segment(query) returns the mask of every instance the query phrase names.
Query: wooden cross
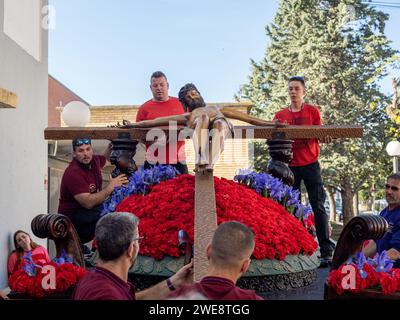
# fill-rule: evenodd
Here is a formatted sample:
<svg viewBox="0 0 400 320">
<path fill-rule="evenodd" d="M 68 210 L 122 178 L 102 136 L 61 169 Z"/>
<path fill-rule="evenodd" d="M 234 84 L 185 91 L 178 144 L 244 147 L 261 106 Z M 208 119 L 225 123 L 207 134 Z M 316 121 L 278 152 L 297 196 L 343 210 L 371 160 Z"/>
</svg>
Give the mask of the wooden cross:
<svg viewBox="0 0 400 320">
<path fill-rule="evenodd" d="M 207 273 L 208 263 L 206 256 L 206 247 L 211 241 L 214 232 L 217 226 L 217 220 L 215 199 L 214 178 L 212 173 L 209 172 L 204 174 L 196 173 L 195 178 L 195 201 L 194 234 L 194 280 L 198 281 Z M 293 138 L 304 139 L 323 138 L 329 136 L 333 138 L 358 138 L 363 136 L 363 128 L 360 126 L 339 126 L 327 125 L 325 126 L 291 126 L 277 129 L 268 127 L 246 126 L 241 126 L 235 127 L 235 137 L 245 139 L 295 139 Z M 146 133 L 152 129 L 134 128 L 129 129 L 98 127 L 73 127 L 71 128 L 47 128 L 44 133 L 45 139 L 52 140 L 72 140 L 76 138 L 85 137 L 93 139 L 101 139 L 110 140 L 117 139 L 120 133 L 129 133 L 131 139 L 145 141 Z M 168 127 L 160 127 L 166 134 L 171 133 Z M 178 126 L 177 131 L 183 128 Z"/>
</svg>

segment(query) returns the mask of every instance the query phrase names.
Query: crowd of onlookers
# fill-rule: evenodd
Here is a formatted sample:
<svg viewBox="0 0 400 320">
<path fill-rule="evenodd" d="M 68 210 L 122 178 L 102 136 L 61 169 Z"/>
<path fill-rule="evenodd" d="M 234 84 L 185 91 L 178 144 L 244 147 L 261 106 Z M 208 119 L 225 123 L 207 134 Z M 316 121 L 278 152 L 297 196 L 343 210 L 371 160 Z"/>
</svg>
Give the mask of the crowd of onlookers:
<svg viewBox="0 0 400 320">
<path fill-rule="evenodd" d="M 216 300 L 256 300 L 263 299 L 252 290 L 242 289 L 236 286 L 236 282 L 248 269 L 255 244 L 253 231 L 246 226 L 236 221 L 225 222 L 218 226 L 210 243 L 206 250 L 206 255 L 209 261 L 209 266 L 206 276 L 202 278 L 200 282 L 193 283 L 193 260 L 188 264 L 184 266 L 175 274 L 154 286 L 136 293 L 134 287 L 128 280 L 128 273 L 135 262 L 140 246 L 139 220 L 134 214 L 114 212 L 106 215 L 99 220 L 95 227 L 96 248 L 99 258 L 97 264 L 78 282 L 71 298 L 75 300 L 96 300 L 177 299 L 198 298 Z M 8 261 L 8 269 L 9 275 L 23 267 L 24 263 L 24 258 L 28 253 L 35 264 L 42 265 L 50 262 L 49 256 L 45 248 L 36 244 L 26 232 L 19 230 L 14 235 L 15 250 L 10 255 Z M 2 295 L 3 299 L 7 297 L 3 292 Z"/>
</svg>

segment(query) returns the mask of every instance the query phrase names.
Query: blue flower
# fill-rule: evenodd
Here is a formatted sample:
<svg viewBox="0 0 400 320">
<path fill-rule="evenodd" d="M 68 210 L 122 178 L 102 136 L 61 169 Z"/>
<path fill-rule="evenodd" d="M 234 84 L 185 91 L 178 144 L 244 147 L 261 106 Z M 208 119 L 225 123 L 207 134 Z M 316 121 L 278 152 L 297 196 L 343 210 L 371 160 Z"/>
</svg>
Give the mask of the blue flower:
<svg viewBox="0 0 400 320">
<path fill-rule="evenodd" d="M 37 268 L 41 269 L 42 267 L 34 263 L 32 257 L 32 251 L 28 251 L 30 252 L 25 253 L 23 257 L 24 263 L 24 264 L 22 267 L 22 268 L 27 275 L 31 277 L 33 277 L 35 276 L 37 272 Z"/>
<path fill-rule="evenodd" d="M 367 260 L 365 256 L 362 252 L 358 252 L 355 259 L 355 263 L 362 279 L 364 279 L 366 278 L 368 274 L 363 270 L 365 263 L 366 265 Z"/>
<path fill-rule="evenodd" d="M 387 252 L 388 251 L 382 251 L 381 254 L 377 253 L 372 260 L 370 257 L 367 262 L 373 267 L 374 267 L 375 271 L 388 273 L 392 268 L 394 264 L 394 261 L 389 258 Z"/>
<path fill-rule="evenodd" d="M 241 184 L 245 185 L 251 188 L 261 195 L 270 198 L 283 205 L 288 212 L 292 214 L 301 221 L 306 221 L 313 212 L 310 206 L 303 205 L 300 201 L 300 194 L 299 190 L 294 190 L 292 187 L 285 184 L 281 180 L 266 173 L 259 173 L 246 169 L 240 170 L 240 168 L 235 176 L 234 180 Z"/>
<path fill-rule="evenodd" d="M 144 169 L 142 168 L 135 172 L 130 176 L 128 184 L 126 186 L 116 187 L 113 193 L 110 198 L 103 203 L 102 207 L 101 216 L 111 212 L 115 211 L 117 206 L 127 197 L 134 194 L 146 194 L 151 186 L 158 183 L 175 178 L 179 173 L 175 167 L 166 165 L 159 165 L 149 169 Z"/>
<path fill-rule="evenodd" d="M 63 249 L 59 257 L 58 258 L 54 258 L 53 261 L 55 263 L 58 265 L 61 265 L 65 263 L 72 263 L 73 261 L 72 257 L 69 256 L 64 249 Z"/>
</svg>

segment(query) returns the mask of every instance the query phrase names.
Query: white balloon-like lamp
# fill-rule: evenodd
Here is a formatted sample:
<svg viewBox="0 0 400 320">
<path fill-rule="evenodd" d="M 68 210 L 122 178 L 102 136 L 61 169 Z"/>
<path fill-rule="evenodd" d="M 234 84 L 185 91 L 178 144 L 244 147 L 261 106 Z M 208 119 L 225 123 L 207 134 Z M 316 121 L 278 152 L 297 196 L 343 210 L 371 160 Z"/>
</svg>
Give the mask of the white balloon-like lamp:
<svg viewBox="0 0 400 320">
<path fill-rule="evenodd" d="M 91 116 L 89 106 L 88 106 L 82 102 L 78 101 L 73 101 L 69 103 L 63 108 L 62 114 L 62 118 L 65 124 L 70 127 L 84 127 L 89 121 Z"/>
<path fill-rule="evenodd" d="M 397 173 L 398 171 L 398 158 L 400 155 L 400 142 L 396 140 L 388 143 L 386 147 L 386 152 L 387 150 L 388 155 L 393 157 L 393 173 Z"/>
<path fill-rule="evenodd" d="M 392 141 L 387 144 L 386 149 L 387 152 L 389 156 L 400 156 L 400 142 L 396 140 L 397 141 Z"/>
</svg>

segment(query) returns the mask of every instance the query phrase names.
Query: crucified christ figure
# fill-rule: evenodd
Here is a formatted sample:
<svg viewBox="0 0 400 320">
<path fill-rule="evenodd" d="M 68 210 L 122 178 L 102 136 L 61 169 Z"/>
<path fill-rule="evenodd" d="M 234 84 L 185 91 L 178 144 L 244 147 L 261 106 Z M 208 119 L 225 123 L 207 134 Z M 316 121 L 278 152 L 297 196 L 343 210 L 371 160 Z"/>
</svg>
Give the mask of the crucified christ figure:
<svg viewBox="0 0 400 320">
<path fill-rule="evenodd" d="M 234 129 L 232 123 L 227 120 L 227 118 L 243 121 L 253 125 L 278 128 L 287 126 L 287 124 L 282 123 L 278 120 L 272 121 L 268 121 L 253 117 L 244 113 L 233 110 L 231 107 L 206 106 L 203 98 L 197 89 L 194 84 L 189 83 L 182 87 L 179 92 L 179 98 L 186 112 L 185 114 L 157 118 L 153 120 L 147 120 L 135 123 L 124 120 L 122 128 L 148 128 L 160 126 L 167 126 L 170 121 L 175 121 L 179 125 L 184 125 L 194 130 L 193 137 L 193 141 L 196 155 L 195 164 L 196 166 L 195 171 L 201 172 L 208 171 L 213 171 L 213 168 L 224 149 L 224 142 L 229 134 L 234 135 Z"/>
</svg>

